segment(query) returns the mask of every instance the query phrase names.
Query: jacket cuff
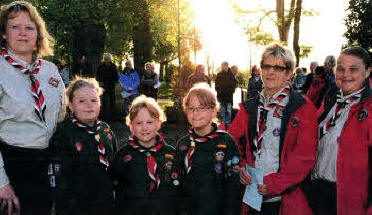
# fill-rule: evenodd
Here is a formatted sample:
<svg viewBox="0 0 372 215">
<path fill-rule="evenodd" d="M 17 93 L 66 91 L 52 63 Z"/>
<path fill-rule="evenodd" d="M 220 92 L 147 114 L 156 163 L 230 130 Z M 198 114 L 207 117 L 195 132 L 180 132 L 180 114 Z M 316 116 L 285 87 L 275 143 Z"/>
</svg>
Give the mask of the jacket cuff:
<svg viewBox="0 0 372 215">
<path fill-rule="evenodd" d="M 276 195 L 280 194 L 276 191 L 271 179 L 273 178 L 269 177 L 268 176 L 272 175 L 270 174 L 268 175 L 263 177 L 263 182 L 266 186 L 266 195 Z"/>
</svg>

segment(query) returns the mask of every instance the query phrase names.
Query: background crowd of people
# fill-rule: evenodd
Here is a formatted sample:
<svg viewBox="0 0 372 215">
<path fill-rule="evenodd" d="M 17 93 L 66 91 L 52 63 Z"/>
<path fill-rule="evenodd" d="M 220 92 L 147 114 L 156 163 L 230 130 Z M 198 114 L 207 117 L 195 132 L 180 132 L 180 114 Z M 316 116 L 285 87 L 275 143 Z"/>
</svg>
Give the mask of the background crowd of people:
<svg viewBox="0 0 372 215">
<path fill-rule="evenodd" d="M 253 67 L 247 95 L 235 117 L 232 116 L 232 98 L 237 85 L 237 66 L 229 67 L 228 62 L 223 62 L 215 80 L 215 94 L 211 87 L 211 80 L 205 73 L 204 66 L 198 65 L 194 74 L 190 75 L 187 81 L 187 93 L 183 99 L 182 108 L 191 129 L 174 144 L 168 144 L 159 131 L 167 116 L 156 101 L 160 82 L 153 63 L 146 63 L 143 74 L 139 74 L 133 67 L 131 61 L 126 61 L 124 71 L 119 71 L 111 59 L 111 55 L 107 53 L 96 74 L 92 73 L 89 65 L 83 56 L 72 74 L 74 78 L 70 81 L 69 74 L 57 59 L 52 63 L 40 58 L 52 53 L 48 43 L 50 36 L 46 30 L 45 23 L 33 5 L 24 1 L 16 1 L 1 8 L 0 17 L 1 54 L 0 59 L 0 184 L 1 214 L 50 214 L 53 207 L 56 214 L 158 214 L 162 215 L 185 214 L 191 215 L 218 214 L 224 215 L 233 214 L 287 215 L 291 214 L 342 215 L 372 215 L 372 116 L 372 103 L 370 81 L 371 59 L 367 51 L 360 47 L 350 47 L 343 49 L 337 57 L 327 56 L 322 67 L 316 62 L 310 63 L 310 74 L 306 75 L 306 68 L 295 68 L 296 62 L 291 50 L 281 44 L 268 45 L 262 53 L 260 65 Z M 122 89 L 121 95 L 125 101 L 126 123 L 131 133 L 123 147 L 117 148 L 116 135 L 107 123 L 99 118 L 111 119 L 115 102 L 115 85 L 118 81 Z M 244 186 L 254 186 L 263 198 L 259 208 L 255 208 L 242 201 Z M 262 173 L 262 182 L 256 183 L 256 176 L 247 171 L 252 168 Z"/>
</svg>

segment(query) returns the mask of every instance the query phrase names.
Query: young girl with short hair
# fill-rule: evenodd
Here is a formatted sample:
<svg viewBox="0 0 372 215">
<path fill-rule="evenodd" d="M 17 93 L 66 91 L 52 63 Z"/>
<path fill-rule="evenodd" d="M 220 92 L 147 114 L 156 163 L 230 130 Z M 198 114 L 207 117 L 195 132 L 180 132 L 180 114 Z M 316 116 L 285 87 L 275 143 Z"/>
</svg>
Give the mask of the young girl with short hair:
<svg viewBox="0 0 372 215">
<path fill-rule="evenodd" d="M 166 120 L 166 116 L 154 99 L 144 96 L 140 96 L 135 99 L 132 104 L 128 115 L 126 119 L 132 133 L 128 140 L 128 143 L 117 152 L 113 166 L 113 175 L 118 184 L 117 194 L 118 214 L 134 215 L 141 214 L 174 215 L 177 211 L 177 203 L 178 189 L 180 182 L 179 170 L 176 164 L 174 148 L 166 144 L 162 135 L 158 133 L 162 123 Z"/>
<path fill-rule="evenodd" d="M 218 125 L 214 122 L 217 114 L 218 106 L 216 97 L 209 86 L 203 83 L 197 85 L 190 89 L 183 101 L 183 107 L 189 122 L 192 127 L 187 135 L 179 140 L 177 150 L 177 159 L 180 161 L 184 171 L 183 190 L 185 194 L 185 206 L 188 214 L 198 215 L 207 214 L 221 215 L 230 214 L 240 214 L 240 202 L 239 163 L 239 151 L 232 138 L 224 129 L 222 124 Z"/>
<path fill-rule="evenodd" d="M 113 184 L 108 172 L 112 161 L 116 146 L 116 140 L 113 132 L 108 125 L 97 118 L 100 111 L 100 97 L 102 90 L 95 79 L 78 77 L 71 82 L 67 90 L 66 94 L 71 115 L 62 122 L 58 127 L 51 141 L 52 151 L 52 162 L 49 166 L 48 171 L 50 178 L 51 186 L 55 188 L 55 197 L 57 214 L 88 214 L 113 214 Z"/>
</svg>

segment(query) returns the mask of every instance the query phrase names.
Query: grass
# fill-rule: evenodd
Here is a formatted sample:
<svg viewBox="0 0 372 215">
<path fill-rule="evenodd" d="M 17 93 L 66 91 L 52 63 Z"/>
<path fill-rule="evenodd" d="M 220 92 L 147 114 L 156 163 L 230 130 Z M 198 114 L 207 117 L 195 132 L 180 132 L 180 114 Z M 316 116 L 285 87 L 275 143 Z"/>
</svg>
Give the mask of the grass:
<svg viewBox="0 0 372 215">
<path fill-rule="evenodd" d="M 160 87 L 159 90 L 158 94 L 158 98 L 163 99 L 172 99 L 173 97 L 173 90 L 169 83 L 163 82 L 162 82 Z"/>
</svg>

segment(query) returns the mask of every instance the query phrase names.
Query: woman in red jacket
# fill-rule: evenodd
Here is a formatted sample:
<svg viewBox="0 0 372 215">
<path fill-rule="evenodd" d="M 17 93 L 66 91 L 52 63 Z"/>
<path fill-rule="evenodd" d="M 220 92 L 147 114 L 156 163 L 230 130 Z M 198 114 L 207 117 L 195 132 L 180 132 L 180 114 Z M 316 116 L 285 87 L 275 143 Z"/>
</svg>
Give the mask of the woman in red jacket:
<svg viewBox="0 0 372 215">
<path fill-rule="evenodd" d="M 325 96 L 325 99 L 320 110 L 321 114 L 319 120 L 319 144 L 317 152 L 317 159 L 315 167 L 312 173 L 311 194 L 311 204 L 315 214 L 334 215 L 332 214 L 345 215 L 364 215 L 367 211 L 368 184 L 369 176 L 369 161 L 370 151 L 372 144 L 372 101 L 368 78 L 369 74 L 368 68 L 370 59 L 367 51 L 359 47 L 351 47 L 343 50 L 337 60 L 337 64 L 335 72 L 337 87 L 329 90 Z"/>
<path fill-rule="evenodd" d="M 295 65 L 295 61 L 292 52 L 288 49 L 277 44 L 266 47 L 261 59 L 263 90 L 240 105 L 241 108 L 228 130 L 238 145 L 241 155 L 241 166 L 240 179 L 243 184 L 251 184 L 251 178 L 245 170 L 245 164 L 263 170 L 263 184 L 258 184 L 258 191 L 264 197 L 260 212 L 256 211 L 243 203 L 243 214 L 275 214 L 313 214 L 299 185 L 308 175 L 315 164 L 317 143 L 317 120 L 316 109 L 310 101 L 289 87 L 289 81 Z"/>
</svg>

